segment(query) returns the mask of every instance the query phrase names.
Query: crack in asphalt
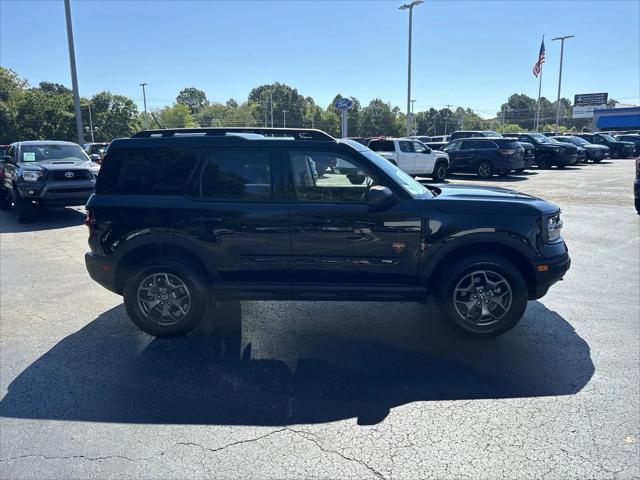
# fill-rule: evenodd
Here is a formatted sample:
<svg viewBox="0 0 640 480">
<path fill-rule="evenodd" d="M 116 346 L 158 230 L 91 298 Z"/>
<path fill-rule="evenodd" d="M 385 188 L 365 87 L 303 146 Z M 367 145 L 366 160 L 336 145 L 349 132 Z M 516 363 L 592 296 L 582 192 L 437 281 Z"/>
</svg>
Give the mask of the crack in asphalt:
<svg viewBox="0 0 640 480">
<path fill-rule="evenodd" d="M 57 456 L 49 456 L 38 454 L 28 454 L 15 457 L 0 458 L 0 462 L 4 462 L 18 460 L 28 458 L 41 458 L 47 460 L 61 460 L 80 459 L 90 461 L 98 461 L 112 459 L 122 459 L 130 462 L 145 461 L 151 460 L 154 457 L 148 458 L 132 458 L 120 455 L 113 455 L 94 457 L 83 455 Z"/>
</svg>

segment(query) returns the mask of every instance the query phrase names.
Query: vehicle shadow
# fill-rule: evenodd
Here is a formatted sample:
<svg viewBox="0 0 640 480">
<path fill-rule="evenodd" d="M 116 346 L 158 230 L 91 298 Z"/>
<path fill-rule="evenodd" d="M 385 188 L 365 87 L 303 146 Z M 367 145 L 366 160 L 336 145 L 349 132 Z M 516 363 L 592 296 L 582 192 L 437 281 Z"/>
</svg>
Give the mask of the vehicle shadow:
<svg viewBox="0 0 640 480">
<path fill-rule="evenodd" d="M 47 208 L 38 210 L 35 217 L 31 223 L 22 224 L 17 222 L 14 210 L 6 210 L 0 211 L 0 233 L 15 233 L 48 230 L 64 228 L 81 225 L 85 218 L 85 214 L 78 210 L 71 208 Z"/>
<path fill-rule="evenodd" d="M 418 401 L 486 399 L 570 395 L 579 392 L 595 373 L 588 345 L 558 313 L 549 310 L 540 302 L 530 302 L 524 319 L 514 330 L 496 339 L 484 340 L 459 337 L 435 319 L 430 305 L 379 303 L 353 303 L 343 308 L 364 312 L 356 320 L 338 304 L 326 302 L 297 303 L 285 314 L 270 302 L 244 302 L 242 308 L 229 309 L 227 325 L 236 324 L 241 330 L 244 347 L 240 349 L 240 333 L 225 337 L 238 340 L 237 349 L 220 347 L 222 337 L 209 323 L 188 337 L 170 340 L 153 339 L 137 330 L 129 321 L 122 305 L 107 311 L 79 331 L 66 337 L 15 377 L 0 404 L 2 417 L 128 423 L 251 425 L 265 426 L 318 423 L 357 417 L 359 425 L 383 422 L 391 408 Z M 225 359 L 224 351 L 242 352 L 242 359 Z"/>
<path fill-rule="evenodd" d="M 528 180 L 528 177 L 534 174 L 533 172 L 523 172 L 521 173 L 510 173 L 509 175 L 499 176 L 493 176 L 489 178 L 480 178 L 477 174 L 469 173 L 455 173 L 449 174 L 449 179 L 452 180 L 479 181 L 486 182 L 498 182 L 502 183 L 507 182 L 519 182 Z"/>
</svg>

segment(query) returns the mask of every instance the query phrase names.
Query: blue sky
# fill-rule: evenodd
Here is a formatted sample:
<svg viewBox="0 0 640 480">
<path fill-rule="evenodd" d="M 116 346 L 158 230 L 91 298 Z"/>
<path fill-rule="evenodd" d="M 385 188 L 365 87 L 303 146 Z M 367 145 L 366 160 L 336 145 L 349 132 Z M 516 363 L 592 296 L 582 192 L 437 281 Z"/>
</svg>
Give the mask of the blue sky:
<svg viewBox="0 0 640 480">
<path fill-rule="evenodd" d="M 324 107 L 338 93 L 357 97 L 363 104 L 376 97 L 406 108 L 407 12 L 398 10 L 399 1 L 101 1 L 71 0 L 80 92 L 85 97 L 104 90 L 127 95 L 142 104 L 139 82 L 148 81 L 148 105 L 155 108 L 173 102 L 181 87 L 200 87 L 212 101 L 245 100 L 252 86 L 278 81 L 289 84 Z M 556 99 L 560 46 L 550 38 L 564 34 L 577 35 L 566 42 L 562 93 L 572 99 L 575 93 L 609 92 L 609 96 L 628 103 L 640 102 L 640 1 L 483 1 L 428 0 L 414 9 L 413 89 L 416 111 L 448 104 L 473 108 L 483 116 L 492 116 L 509 94 L 516 92 L 537 96 L 537 81 L 530 71 L 537 56 L 542 34 L 546 35 L 547 60 L 543 68 L 542 95 Z M 0 65 L 13 69 L 32 84 L 45 80 L 70 84 L 63 1 L 0 0 Z"/>
</svg>

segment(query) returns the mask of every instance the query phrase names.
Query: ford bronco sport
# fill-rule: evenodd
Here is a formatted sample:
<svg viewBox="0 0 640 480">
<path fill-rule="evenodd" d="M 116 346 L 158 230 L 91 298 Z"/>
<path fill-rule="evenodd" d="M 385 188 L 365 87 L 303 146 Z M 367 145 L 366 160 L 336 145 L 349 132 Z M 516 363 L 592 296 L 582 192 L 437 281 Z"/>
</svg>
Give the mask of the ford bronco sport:
<svg viewBox="0 0 640 480">
<path fill-rule="evenodd" d="M 495 336 L 512 328 L 523 316 L 528 300 L 539 298 L 568 271 L 570 260 L 561 232 L 560 208 L 539 198 L 505 189 L 468 186 L 424 186 L 379 155 L 353 140 L 338 140 L 319 130 L 250 128 L 213 128 L 145 131 L 111 143 L 96 184 L 96 192 L 86 204 L 90 251 L 85 258 L 88 272 L 95 281 L 122 296 L 131 321 L 148 334 L 164 337 L 187 334 L 201 321 L 212 299 L 423 301 L 431 295 L 447 323 L 461 331 L 476 336 Z M 342 170 L 357 171 L 365 181 L 353 184 Z M 333 165 L 319 174 L 316 164 Z"/>
</svg>

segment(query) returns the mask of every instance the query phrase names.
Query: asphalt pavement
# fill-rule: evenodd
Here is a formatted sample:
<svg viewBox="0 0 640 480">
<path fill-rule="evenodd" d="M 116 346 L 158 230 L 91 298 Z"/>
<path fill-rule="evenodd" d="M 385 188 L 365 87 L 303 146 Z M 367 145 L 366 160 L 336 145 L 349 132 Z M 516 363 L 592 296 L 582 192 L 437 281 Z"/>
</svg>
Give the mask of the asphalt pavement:
<svg viewBox="0 0 640 480">
<path fill-rule="evenodd" d="M 205 323 L 187 339 L 157 340 L 138 331 L 127 318 L 120 298 L 91 281 L 84 267 L 87 233 L 81 209 L 51 210 L 30 225 L 19 225 L 10 211 L 0 213 L 0 478 L 325 478 L 329 479 L 488 478 L 640 478 L 640 219 L 633 207 L 634 161 L 618 160 L 557 170 L 532 170 L 527 174 L 481 182 L 473 175 L 455 175 L 450 183 L 503 186 L 538 195 L 559 205 L 563 211 L 565 237 L 574 263 L 567 276 L 540 301 L 530 302 L 524 318 L 514 330 L 494 340 L 461 338 L 442 325 L 430 304 L 299 302 L 246 302 L 222 305 L 220 315 L 242 324 L 240 346 Z M 238 350 L 243 360 L 232 359 Z"/>
</svg>

